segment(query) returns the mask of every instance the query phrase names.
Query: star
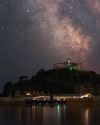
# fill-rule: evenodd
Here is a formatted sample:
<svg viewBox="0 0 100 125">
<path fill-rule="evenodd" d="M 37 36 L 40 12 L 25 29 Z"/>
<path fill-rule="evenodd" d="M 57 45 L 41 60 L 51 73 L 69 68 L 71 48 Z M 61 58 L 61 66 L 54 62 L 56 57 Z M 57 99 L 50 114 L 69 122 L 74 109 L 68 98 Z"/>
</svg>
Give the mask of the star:
<svg viewBox="0 0 100 125">
<path fill-rule="evenodd" d="M 2 24 L 1 29 L 5 29 L 5 26 L 3 25 Z"/>
<path fill-rule="evenodd" d="M 25 11 L 28 13 L 30 13 L 30 10 L 28 9 Z"/>
</svg>

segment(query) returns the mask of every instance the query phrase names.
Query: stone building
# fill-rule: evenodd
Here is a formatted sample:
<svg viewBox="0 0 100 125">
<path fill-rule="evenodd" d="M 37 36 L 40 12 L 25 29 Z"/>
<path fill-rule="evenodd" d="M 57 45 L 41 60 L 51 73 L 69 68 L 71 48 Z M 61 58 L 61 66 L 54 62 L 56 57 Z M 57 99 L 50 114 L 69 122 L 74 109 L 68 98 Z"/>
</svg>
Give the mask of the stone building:
<svg viewBox="0 0 100 125">
<path fill-rule="evenodd" d="M 81 63 L 74 62 L 70 62 L 72 61 L 68 58 L 67 62 L 59 63 L 54 64 L 54 69 L 56 70 L 63 69 L 76 70 L 81 70 L 82 68 L 81 69 L 82 65 Z"/>
</svg>

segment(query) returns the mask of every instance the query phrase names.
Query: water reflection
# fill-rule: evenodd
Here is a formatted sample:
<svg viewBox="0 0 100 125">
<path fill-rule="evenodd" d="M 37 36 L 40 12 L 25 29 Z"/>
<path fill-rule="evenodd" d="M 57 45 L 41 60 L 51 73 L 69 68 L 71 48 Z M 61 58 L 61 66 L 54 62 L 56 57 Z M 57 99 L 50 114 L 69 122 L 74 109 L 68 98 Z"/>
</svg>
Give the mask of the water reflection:
<svg viewBox="0 0 100 125">
<path fill-rule="evenodd" d="M 60 114 L 61 110 L 61 106 L 59 105 L 57 105 L 57 110 L 56 108 L 57 112 L 57 124 L 60 125 L 61 123 L 61 112 Z"/>
<path fill-rule="evenodd" d="M 89 125 L 90 115 L 90 111 L 88 107 L 84 112 L 84 119 L 85 125 Z"/>
<path fill-rule="evenodd" d="M 100 125 L 100 119 L 99 121 L 100 111 L 100 107 L 67 107 L 67 105 L 54 105 L 56 106 L 44 105 L 46 106 L 38 105 L 40 106 L 24 107 L 0 107 L 0 125 Z"/>
</svg>

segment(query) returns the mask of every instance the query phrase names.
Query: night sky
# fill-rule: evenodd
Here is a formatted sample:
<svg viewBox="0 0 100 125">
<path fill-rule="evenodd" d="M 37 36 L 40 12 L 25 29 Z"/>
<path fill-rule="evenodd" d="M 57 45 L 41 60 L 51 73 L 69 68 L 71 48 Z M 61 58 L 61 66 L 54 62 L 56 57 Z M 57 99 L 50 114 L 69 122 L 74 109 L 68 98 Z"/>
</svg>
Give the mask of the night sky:
<svg viewBox="0 0 100 125">
<path fill-rule="evenodd" d="M 19 78 L 19 76 L 26 75 L 30 77 L 35 74 L 38 70 L 42 68 L 46 69 L 53 68 L 53 64 L 60 62 L 65 62 L 68 57 L 73 61 L 78 62 L 82 62 L 84 68 L 89 70 L 93 70 L 100 73 L 100 43 L 100 0 L 0 0 L 0 89 L 8 81 L 17 81 Z"/>
</svg>

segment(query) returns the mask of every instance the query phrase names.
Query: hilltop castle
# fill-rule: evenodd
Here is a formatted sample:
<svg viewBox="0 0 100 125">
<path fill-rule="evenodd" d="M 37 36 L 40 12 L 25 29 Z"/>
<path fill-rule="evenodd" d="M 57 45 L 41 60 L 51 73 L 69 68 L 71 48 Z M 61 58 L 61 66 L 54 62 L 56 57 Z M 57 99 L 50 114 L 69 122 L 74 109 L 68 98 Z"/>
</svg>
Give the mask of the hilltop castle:
<svg viewBox="0 0 100 125">
<path fill-rule="evenodd" d="M 72 61 L 68 58 L 67 62 L 59 63 L 54 64 L 54 68 L 55 70 L 64 69 L 69 69 L 70 71 L 73 70 L 81 70 L 82 68 L 82 64 L 80 63 L 74 62 L 70 62 Z"/>
</svg>

